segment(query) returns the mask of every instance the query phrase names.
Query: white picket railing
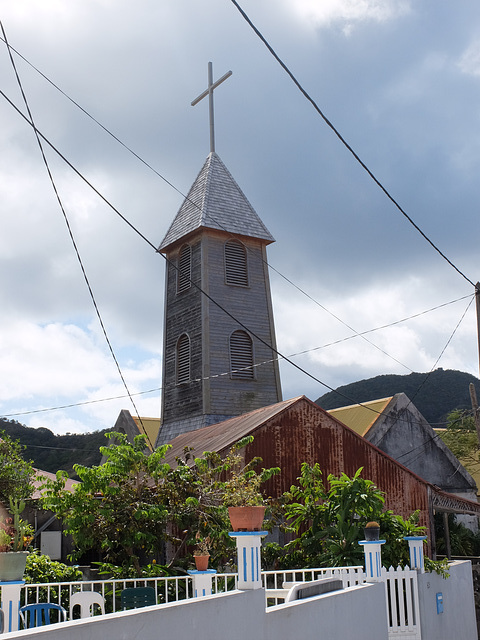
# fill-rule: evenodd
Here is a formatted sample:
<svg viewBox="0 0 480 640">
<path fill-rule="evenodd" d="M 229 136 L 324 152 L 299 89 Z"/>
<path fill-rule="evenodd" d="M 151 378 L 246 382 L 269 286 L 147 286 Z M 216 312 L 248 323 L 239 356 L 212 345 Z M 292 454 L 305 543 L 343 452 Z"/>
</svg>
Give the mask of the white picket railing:
<svg viewBox="0 0 480 640">
<path fill-rule="evenodd" d="M 360 584 L 365 581 L 365 573 L 362 566 L 351 566 L 347 567 L 316 568 L 312 569 L 275 571 L 262 571 L 263 584 L 265 591 L 267 606 L 277 605 L 285 600 L 288 590 L 283 588 L 284 583 L 302 582 L 316 580 L 320 578 L 336 577 L 342 579 L 343 588 Z"/>
<path fill-rule="evenodd" d="M 403 570 L 400 566 L 395 569 L 391 566 L 389 570 L 382 567 L 382 579 L 385 585 L 387 606 L 388 634 L 389 640 L 421 640 L 421 632 L 419 616 L 419 599 L 418 594 L 417 571 L 407 567 Z"/>
<path fill-rule="evenodd" d="M 104 597 L 106 613 L 120 610 L 121 591 L 126 588 L 150 586 L 154 588 L 158 604 L 193 598 L 192 580 L 190 576 L 169 577 L 121 580 L 101 580 L 55 583 L 27 584 L 22 587 L 21 604 L 28 604 L 42 602 L 52 602 L 60 604 L 68 611 L 71 594 L 82 590 L 98 592 Z M 392 568 L 388 570 L 382 568 L 382 580 L 385 584 L 387 607 L 388 633 L 389 640 L 421 640 L 420 630 L 417 576 L 416 570 Z M 344 588 L 365 583 L 365 573 L 362 566 L 354 566 L 273 571 L 262 571 L 262 578 L 268 607 L 284 601 L 288 589 L 283 589 L 283 583 L 302 582 L 314 580 L 324 577 L 337 577 L 342 579 Z M 212 574 L 212 593 L 218 593 L 234 590 L 237 586 L 237 574 Z"/>
</svg>

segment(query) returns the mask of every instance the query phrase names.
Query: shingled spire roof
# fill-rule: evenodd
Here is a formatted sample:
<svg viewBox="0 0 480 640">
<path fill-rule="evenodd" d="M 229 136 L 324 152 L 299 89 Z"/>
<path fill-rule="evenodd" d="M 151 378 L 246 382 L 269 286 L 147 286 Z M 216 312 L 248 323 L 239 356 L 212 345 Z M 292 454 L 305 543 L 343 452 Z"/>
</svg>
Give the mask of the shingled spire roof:
<svg viewBox="0 0 480 640">
<path fill-rule="evenodd" d="M 200 228 L 205 228 L 221 230 L 232 234 L 258 238 L 263 240 L 268 244 L 275 241 L 257 214 L 228 170 L 215 152 L 211 152 L 171 225 L 159 248 L 160 251 L 165 251 L 167 247 Z"/>
</svg>

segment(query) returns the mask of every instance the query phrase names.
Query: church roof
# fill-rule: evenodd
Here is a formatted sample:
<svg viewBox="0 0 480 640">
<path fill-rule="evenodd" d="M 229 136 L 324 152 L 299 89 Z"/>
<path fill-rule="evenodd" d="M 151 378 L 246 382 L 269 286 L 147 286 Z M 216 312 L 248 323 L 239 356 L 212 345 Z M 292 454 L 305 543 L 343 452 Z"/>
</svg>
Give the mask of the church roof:
<svg viewBox="0 0 480 640">
<path fill-rule="evenodd" d="M 167 247 L 200 228 L 205 228 L 221 230 L 233 234 L 262 239 L 268 243 L 274 242 L 273 238 L 220 158 L 215 152 L 210 152 L 201 170 L 159 247 L 159 251 L 165 251 Z"/>
</svg>

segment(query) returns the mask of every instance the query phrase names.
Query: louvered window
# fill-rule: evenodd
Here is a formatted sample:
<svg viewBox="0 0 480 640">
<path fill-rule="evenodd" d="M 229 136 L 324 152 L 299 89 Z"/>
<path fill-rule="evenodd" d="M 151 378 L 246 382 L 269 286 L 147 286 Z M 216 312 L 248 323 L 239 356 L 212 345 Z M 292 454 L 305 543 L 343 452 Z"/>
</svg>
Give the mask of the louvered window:
<svg viewBox="0 0 480 640">
<path fill-rule="evenodd" d="M 251 338 L 247 332 L 239 330 L 232 333 L 230 337 L 230 351 L 231 373 L 231 378 L 242 379 L 254 379 L 254 373 L 253 344 Z"/>
<path fill-rule="evenodd" d="M 184 384 L 190 382 L 190 337 L 186 334 L 182 334 L 177 341 L 176 356 L 176 384 Z"/>
<path fill-rule="evenodd" d="M 191 284 L 191 245 L 184 245 L 180 250 L 178 259 L 177 284 L 177 293 L 180 293 L 190 288 Z"/>
<path fill-rule="evenodd" d="M 225 243 L 225 271 L 226 283 L 231 285 L 248 286 L 248 280 L 247 257 L 245 246 L 240 242 L 236 240 L 232 240 Z"/>
</svg>

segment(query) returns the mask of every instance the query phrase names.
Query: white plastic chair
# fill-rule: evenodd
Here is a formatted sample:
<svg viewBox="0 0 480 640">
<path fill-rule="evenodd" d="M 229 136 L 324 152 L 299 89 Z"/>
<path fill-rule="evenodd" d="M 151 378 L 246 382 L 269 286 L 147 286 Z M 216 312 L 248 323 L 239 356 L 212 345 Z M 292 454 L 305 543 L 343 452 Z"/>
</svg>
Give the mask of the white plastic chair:
<svg viewBox="0 0 480 640">
<path fill-rule="evenodd" d="M 103 597 L 100 593 L 93 591 L 78 591 L 80 592 L 73 593 L 70 598 L 70 619 L 73 619 L 73 610 L 75 606 L 80 606 L 80 618 L 87 618 L 94 615 L 94 605 L 99 605 L 102 614 L 105 614 L 105 602 Z"/>
</svg>

